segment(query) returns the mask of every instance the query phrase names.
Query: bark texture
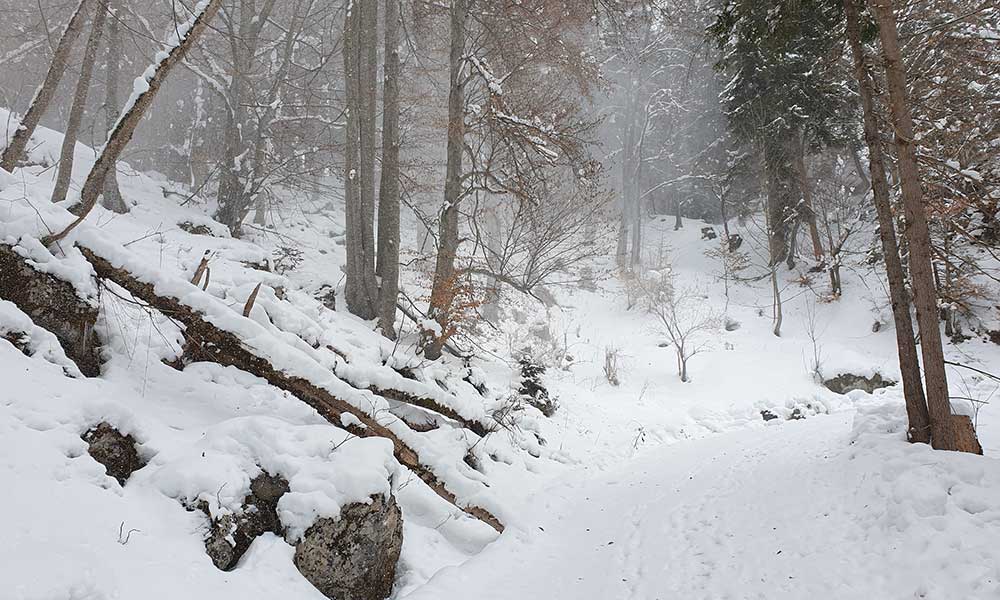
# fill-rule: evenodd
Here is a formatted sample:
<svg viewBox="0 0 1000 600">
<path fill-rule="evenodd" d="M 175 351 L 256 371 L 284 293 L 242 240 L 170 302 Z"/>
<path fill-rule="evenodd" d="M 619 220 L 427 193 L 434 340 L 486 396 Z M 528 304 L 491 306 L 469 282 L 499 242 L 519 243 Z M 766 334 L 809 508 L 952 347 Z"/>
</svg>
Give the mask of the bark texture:
<svg viewBox="0 0 1000 600">
<path fill-rule="evenodd" d="M 460 241 L 458 229 L 459 216 L 459 205 L 463 196 L 462 185 L 463 156 L 465 131 L 464 122 L 465 96 L 464 76 L 462 72 L 466 23 L 468 11 L 466 0 L 453 0 L 450 9 L 449 87 L 445 185 L 443 206 L 440 214 L 438 248 L 428 315 L 438 323 L 439 332 L 424 330 L 423 352 L 426 357 L 434 361 L 440 357 L 450 326 L 450 315 L 457 285 L 456 256 Z"/>
<path fill-rule="evenodd" d="M 379 278 L 378 311 L 379 328 L 385 336 L 395 339 L 396 304 L 399 290 L 400 198 L 399 169 L 400 140 L 399 127 L 399 83 L 400 71 L 399 40 L 400 21 L 399 0 L 385 0 L 383 112 L 382 135 L 382 166 L 379 190 L 378 215 L 378 240 L 376 273 Z"/>
<path fill-rule="evenodd" d="M 374 221 L 374 123 L 374 107 L 367 104 L 374 101 L 374 87 L 375 81 L 373 56 L 376 29 L 371 19 L 377 16 L 370 4 L 375 4 L 375 0 L 353 4 L 345 17 L 344 51 L 347 110 L 345 164 L 345 220 L 347 256 L 345 290 L 345 299 L 349 311 L 365 320 L 377 317 L 378 290 L 375 275 Z"/>
<path fill-rule="evenodd" d="M 905 283 L 905 276 L 898 248 L 880 133 L 876 117 L 872 79 L 864 49 L 861 43 L 858 0 L 844 0 L 848 39 L 853 55 L 854 68 L 862 102 L 864 134 L 869 153 L 870 164 L 869 171 L 888 280 L 902 384 L 909 422 L 908 439 L 913 442 L 929 443 L 930 439 L 930 424 L 927 405 L 925 399 L 910 310 L 910 298 Z"/>
<path fill-rule="evenodd" d="M 900 50 L 895 16 L 891 0 L 875 0 L 874 7 L 878 23 L 889 98 L 889 106 L 895 133 L 895 142 L 906 223 L 905 234 L 908 243 L 910 276 L 921 340 L 926 399 L 930 418 L 932 446 L 937 449 L 955 450 L 956 445 L 943 352 L 932 260 L 931 242 L 923 202 L 920 175 L 917 163 L 913 124 L 907 97 L 904 67 Z"/>
</svg>

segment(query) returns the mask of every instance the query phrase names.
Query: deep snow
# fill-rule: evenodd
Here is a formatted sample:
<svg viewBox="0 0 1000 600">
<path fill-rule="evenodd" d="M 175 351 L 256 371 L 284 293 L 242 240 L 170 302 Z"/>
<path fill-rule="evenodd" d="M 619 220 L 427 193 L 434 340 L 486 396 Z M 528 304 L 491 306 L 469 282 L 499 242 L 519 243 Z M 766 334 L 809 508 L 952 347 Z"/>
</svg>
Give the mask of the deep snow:
<svg viewBox="0 0 1000 600">
<path fill-rule="evenodd" d="M 48 204 L 52 174 L 39 165 L 0 175 L 0 239 L 15 244 L 43 268 L 77 283 L 81 293 L 102 304 L 107 363 L 101 379 L 78 379 L 53 339 L 8 303 L 0 302 L 0 329 L 29 334 L 30 358 L 0 339 L 0 467 L 8 484 L 0 499 L 0 600 L 148 598 L 322 598 L 291 565 L 292 546 L 278 537 L 259 538 L 234 572 L 216 571 L 202 548 L 205 518 L 183 506 L 201 498 L 221 512 L 237 506 L 258 467 L 284 472 L 294 490 L 280 508 L 293 536 L 315 518 L 366 495 L 395 490 L 404 513 L 404 545 L 394 597 L 442 600 L 466 598 L 652 599 L 661 598 L 999 598 L 1000 411 L 990 403 L 977 416 L 986 458 L 940 453 L 903 443 L 899 389 L 839 396 L 820 386 L 813 376 L 810 322 L 815 324 L 824 377 L 844 372 L 896 375 L 892 325 L 878 278 L 860 263 L 845 267 L 845 296 L 826 303 L 796 281 L 799 273 L 782 273 L 786 305 L 782 338 L 772 336 L 767 282 L 733 285 L 727 301 L 699 221 L 674 232 L 665 218 L 647 226 L 649 268 L 671 268 L 678 283 L 699 290 L 706 308 L 738 323 L 738 329 L 713 332 L 708 350 L 691 360 L 692 383 L 680 383 L 662 333 L 641 307 L 628 308 L 628 293 L 607 259 L 593 263 L 594 287 L 553 287 L 554 306 L 508 295 L 471 364 L 472 378 L 488 384 L 486 399 L 463 380 L 471 372 L 455 358 L 428 365 L 416 356 L 412 324 L 398 345 L 373 334 L 371 324 L 323 307 L 313 296 L 342 285 L 343 223 L 339 196 L 287 197 L 275 226 L 234 241 L 210 218 L 212 203 L 198 198 L 180 207 L 184 187 L 122 167 L 122 191 L 135 206 L 127 217 L 96 210 L 77 234 L 209 311 L 218 323 L 251 336 L 254 345 L 312 376 L 337 372 L 324 381 L 360 403 L 375 400 L 346 386 L 392 385 L 432 396 L 470 418 L 485 418 L 518 387 L 516 355 L 528 347 L 551 362 L 544 381 L 562 406 L 550 420 L 529 408 L 514 433 L 500 432 L 474 448 L 481 470 L 470 469 L 462 460 L 474 440 L 451 425 L 413 438 L 470 498 L 496 508 L 509 527 L 502 536 L 463 516 L 394 464 L 383 441 L 350 439 L 303 404 L 247 374 L 209 364 L 193 364 L 180 373 L 160 363 L 178 352 L 177 326 L 95 286 L 81 256 L 66 245 L 65 256 L 52 256 L 32 238 L 69 219 L 66 211 Z M 137 436 L 150 463 L 121 488 L 88 456 L 79 434 L 103 419 Z M 950 357 L 998 371 L 1000 348 L 978 339 L 946 348 Z M 282 246 L 302 250 L 302 264 L 280 275 L 246 266 L 274 257 Z M 952 369 L 952 386 L 964 396 L 988 399 L 997 386 Z M 51 162 L 58 152 L 59 134 L 41 129 L 32 145 L 35 162 Z M 206 250 L 214 256 L 207 295 L 186 283 Z M 611 386 L 601 373 L 607 347 L 621 349 L 621 384 Z M 260 282 L 265 284 L 249 320 L 239 316 L 248 294 Z M 78 177 L 93 161 L 93 150 L 77 146 Z M 424 279 L 410 271 L 404 285 L 416 299 Z M 191 235 L 179 223 L 205 224 L 215 236 Z M 411 367 L 423 381 L 406 380 L 388 366 Z M 404 228 L 404 247 L 417 247 L 416 226 Z M 765 424 L 762 409 L 780 417 Z M 806 419 L 786 420 L 797 409 Z"/>
</svg>

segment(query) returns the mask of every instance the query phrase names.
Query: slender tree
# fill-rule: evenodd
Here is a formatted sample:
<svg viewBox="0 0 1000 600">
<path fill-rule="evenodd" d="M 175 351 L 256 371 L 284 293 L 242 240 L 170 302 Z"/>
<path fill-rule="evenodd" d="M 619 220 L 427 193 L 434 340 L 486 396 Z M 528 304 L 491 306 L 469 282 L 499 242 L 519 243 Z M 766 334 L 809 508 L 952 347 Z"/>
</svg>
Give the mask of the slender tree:
<svg viewBox="0 0 1000 600">
<path fill-rule="evenodd" d="M 446 329 L 452 326 L 449 319 L 449 312 L 455 298 L 457 272 L 455 264 L 459 243 L 459 207 L 462 196 L 462 177 L 465 128 L 465 77 L 463 71 L 468 11 L 466 0 L 452 0 L 449 11 L 449 77 L 448 118 L 444 199 L 439 218 L 438 247 L 428 315 L 437 322 L 439 331 L 424 330 L 423 352 L 427 358 L 434 360 L 440 357 L 446 338 Z"/>
<path fill-rule="evenodd" d="M 30 139 L 53 98 L 67 66 L 74 42 L 83 30 L 89 6 L 92 0 L 80 0 L 55 49 L 45 77 L 13 137 L 0 158 L 0 167 L 11 173 L 23 156 Z"/>
<path fill-rule="evenodd" d="M 395 319 L 399 285 L 400 201 L 400 143 L 399 120 L 400 111 L 399 84 L 401 66 L 399 53 L 400 35 L 400 19 L 399 0 L 385 0 L 384 23 L 384 70 L 382 138 L 382 163 L 378 205 L 378 240 L 376 272 L 379 278 L 378 318 L 381 332 L 388 337 L 395 338 Z"/>
<path fill-rule="evenodd" d="M 844 0 L 847 39 L 851 48 L 862 108 L 865 140 L 869 151 L 869 173 L 887 274 L 901 376 L 909 423 L 908 439 L 913 442 L 929 443 L 930 439 L 930 426 L 910 312 L 910 297 L 905 285 L 905 278 L 897 241 L 875 104 L 871 74 L 860 33 L 860 17 L 857 0 Z"/>
<path fill-rule="evenodd" d="M 921 341 L 926 397 L 930 421 L 932 447 L 938 449 L 955 450 L 956 446 L 939 321 L 930 236 L 923 204 L 920 174 L 917 162 L 913 123 L 908 103 L 904 67 L 899 45 L 895 13 L 891 0 L 874 0 L 874 12 L 877 20 L 889 98 L 889 110 L 895 133 L 894 139 L 906 225 L 904 230 L 909 254 L 909 270 Z"/>
<path fill-rule="evenodd" d="M 122 47 L 120 27 L 121 11 L 121 0 L 108 0 L 107 5 L 108 9 L 106 55 L 105 60 L 105 97 L 103 109 L 105 116 L 105 140 L 111 134 L 119 115 L 120 103 L 118 90 L 123 48 Z M 124 213 L 128 211 L 128 206 L 122 196 L 118 182 L 117 163 L 111 167 L 105 180 L 103 195 L 101 201 L 104 207 L 117 213 Z"/>
<path fill-rule="evenodd" d="M 107 14 L 108 4 L 107 0 L 101 0 L 96 5 L 90 33 L 87 41 L 70 112 L 62 142 L 56 181 L 51 198 L 52 202 L 60 202 L 65 200 L 70 186 L 76 145 L 86 106 L 94 66 L 101 41 Z"/>
<path fill-rule="evenodd" d="M 80 203 L 74 206 L 73 212 L 79 216 L 61 231 L 45 237 L 42 241 L 47 247 L 63 239 L 83 221 L 96 204 L 103 189 L 105 178 L 129 142 L 147 110 L 173 67 L 180 62 L 202 34 L 221 7 L 223 0 L 201 0 L 195 13 L 189 21 L 177 27 L 168 50 L 158 55 L 158 61 L 145 73 L 137 79 L 134 88 L 143 90 L 134 97 L 121 115 L 112 133 L 87 177 L 82 190 Z"/>
</svg>

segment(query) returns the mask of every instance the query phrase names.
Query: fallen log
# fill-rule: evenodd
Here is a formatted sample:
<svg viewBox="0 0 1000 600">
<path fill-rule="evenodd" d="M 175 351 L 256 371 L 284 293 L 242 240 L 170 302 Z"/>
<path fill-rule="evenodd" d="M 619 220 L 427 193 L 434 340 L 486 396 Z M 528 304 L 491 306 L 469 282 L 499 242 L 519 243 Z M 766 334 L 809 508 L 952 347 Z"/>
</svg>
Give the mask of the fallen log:
<svg viewBox="0 0 1000 600">
<path fill-rule="evenodd" d="M 366 388 L 373 393 L 387 399 L 422 408 L 439 414 L 457 422 L 465 428 L 480 436 L 484 437 L 492 431 L 486 425 L 478 421 L 467 419 L 458 414 L 454 409 L 443 405 L 431 398 L 416 395 L 397 389 L 380 387 L 373 385 Z"/>
<path fill-rule="evenodd" d="M 33 320 L 35 324 L 53 333 L 57 338 L 67 357 L 74 361 L 82 374 L 91 378 L 100 374 L 100 363 L 97 337 L 93 330 L 98 314 L 98 308 L 79 297 L 73 284 L 36 269 L 10 245 L 0 243 L 0 297 L 12 302 Z"/>
<path fill-rule="evenodd" d="M 226 366 L 232 366 L 267 380 L 271 385 L 288 392 L 308 404 L 327 420 L 359 437 L 382 437 L 392 441 L 394 454 L 398 462 L 412 471 L 441 497 L 467 514 L 502 532 L 504 527 L 495 516 L 481 507 L 459 505 L 456 497 L 419 458 L 418 454 L 393 432 L 379 423 L 367 413 L 305 379 L 288 374 L 276 368 L 267 360 L 248 349 L 235 334 L 217 327 L 205 319 L 203 314 L 174 298 L 157 294 L 152 284 L 139 280 L 125 269 L 116 267 L 110 262 L 84 246 L 80 246 L 80 250 L 93 267 L 98 277 L 114 282 L 151 307 L 184 325 L 185 351 L 193 353 L 199 358 Z M 342 417 L 345 413 L 354 416 L 362 425 L 352 425 Z"/>
</svg>

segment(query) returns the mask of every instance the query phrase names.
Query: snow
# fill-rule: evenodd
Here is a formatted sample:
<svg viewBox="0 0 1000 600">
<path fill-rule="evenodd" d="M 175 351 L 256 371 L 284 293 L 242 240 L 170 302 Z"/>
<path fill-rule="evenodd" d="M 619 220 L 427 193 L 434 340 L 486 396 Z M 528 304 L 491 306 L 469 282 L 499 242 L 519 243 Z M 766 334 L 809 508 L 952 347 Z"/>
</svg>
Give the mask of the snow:
<svg viewBox="0 0 1000 600">
<path fill-rule="evenodd" d="M 1000 423 L 995 402 L 977 408 L 956 399 L 956 410 L 975 414 L 986 457 L 936 452 L 903 442 L 904 412 L 899 388 L 837 396 L 817 383 L 811 362 L 818 351 L 823 378 L 848 373 L 898 378 L 894 334 L 883 285 L 862 263 L 844 267 L 844 298 L 826 303 L 782 270 L 785 320 L 781 338 L 771 335 L 769 283 L 731 284 L 728 297 L 697 220 L 674 232 L 671 220 L 653 220 L 645 230 L 647 269 L 703 291 L 705 305 L 739 326 L 714 333 L 708 350 L 690 360 L 691 383 L 680 383 L 665 335 L 640 305 L 629 308 L 629 286 L 613 274 L 613 257 L 594 261 L 592 287 L 552 286 L 552 306 L 511 294 L 501 299 L 495 330 L 486 326 L 470 362 L 448 357 L 430 364 L 415 352 L 419 331 L 438 324 L 400 322 L 400 341 L 385 340 L 368 323 L 316 300 L 332 288 L 342 299 L 343 216 L 335 199 L 276 198 L 286 204 L 275 226 L 235 240 L 210 217 L 214 203 L 198 196 L 180 207 L 185 188 L 120 163 L 120 185 L 132 212 L 118 217 L 97 207 L 80 228 L 51 253 L 36 240 L 73 218 L 49 200 L 52 182 L 44 172 L 58 154 L 59 134 L 40 127 L 29 145 L 33 166 L 0 175 L 0 237 L 42 270 L 73 283 L 81 297 L 101 305 L 99 332 L 106 340 L 101 378 L 81 378 L 54 338 L 8 302 L 0 301 L 0 337 L 13 331 L 28 353 L 0 338 L 0 471 L 8 484 L 0 501 L 6 543 L 0 545 L 0 597 L 19 600 L 201 597 L 321 599 L 292 564 L 293 543 L 315 519 L 376 494 L 394 493 L 404 515 L 404 540 L 394 599 L 535 598 L 939 598 L 994 598 L 1000 596 L 1000 510 Z M 136 305 L 114 284 L 99 289 L 75 243 L 83 244 L 188 305 L 290 374 L 306 378 L 378 419 L 412 446 L 462 500 L 494 511 L 508 527 L 502 536 L 451 506 L 394 460 L 387 440 L 356 437 L 328 423 L 310 407 L 251 374 L 209 363 L 194 363 L 179 371 L 162 363 L 179 355 L 183 336 L 176 322 Z M 259 537 L 233 572 L 217 571 L 203 550 L 207 517 L 188 508 L 203 501 L 214 515 L 239 510 L 251 479 L 262 471 L 285 476 L 291 488 L 278 505 L 288 535 Z M 484 439 L 422 409 L 379 398 L 366 388 L 376 385 L 430 398 L 469 420 L 485 422 L 508 407 L 520 384 L 516 357 L 527 348 L 548 367 L 543 381 L 561 406 L 551 419 L 530 408 L 515 412 L 513 423 Z M 89 457 L 80 435 L 103 420 L 136 437 L 147 464 L 122 487 Z M 985 340 L 946 345 L 947 357 L 996 372 L 1000 347 Z M 989 400 L 998 389 L 988 379 L 952 368 L 949 381 L 960 396 Z M 302 251 L 302 264 L 283 273 L 258 270 L 284 245 Z M 609 384 L 602 372 L 607 348 L 620 349 L 620 385 Z M 212 275 L 204 292 L 189 281 L 206 251 Z M 399 416 L 436 421 L 440 427 L 420 434 L 404 427 Z M 95 152 L 78 144 L 77 191 Z M 405 272 L 404 287 L 414 299 L 423 292 L 420 274 Z M 403 247 L 416 247 L 419 227 L 404 220 Z M 261 284 L 250 318 L 241 316 L 246 299 Z M 192 235 L 179 224 L 205 225 L 213 235 Z M 358 427 L 358 417 L 344 414 L 341 426 Z"/>
<path fill-rule="evenodd" d="M 1000 592 L 1000 549 L 993 541 L 1000 532 L 1000 465 L 996 459 L 940 453 L 902 441 L 904 417 L 896 399 L 877 398 L 853 415 L 849 411 L 761 430 L 745 430 L 650 451 L 608 474 L 575 476 L 551 485 L 523 504 L 531 527 L 501 539 L 462 567 L 443 570 L 425 586 L 404 597 L 408 600 L 463 598 L 473 588 L 478 598 L 573 598 L 578 600 L 682 598 L 995 598 Z"/>
</svg>

